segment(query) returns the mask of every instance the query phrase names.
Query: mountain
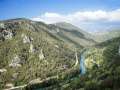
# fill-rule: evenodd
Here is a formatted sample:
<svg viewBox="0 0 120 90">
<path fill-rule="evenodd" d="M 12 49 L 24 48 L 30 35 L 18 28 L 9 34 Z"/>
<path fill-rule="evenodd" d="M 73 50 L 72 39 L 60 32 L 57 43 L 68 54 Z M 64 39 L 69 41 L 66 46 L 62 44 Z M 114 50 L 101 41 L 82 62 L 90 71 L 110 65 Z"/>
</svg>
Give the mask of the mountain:
<svg viewBox="0 0 120 90">
<path fill-rule="evenodd" d="M 36 22 L 28 19 L 22 18 L 16 18 L 18 19 L 13 19 L 2 21 L 0 21 L 0 90 L 4 89 L 11 90 L 35 90 L 39 89 L 46 90 L 99 90 L 119 90 L 120 74 L 119 70 L 120 68 L 120 57 L 119 53 L 120 45 L 120 41 L 119 30 L 107 32 L 101 37 L 101 43 L 98 36 L 94 36 L 82 30 L 71 24 L 63 22 L 58 23 L 54 24 L 46 24 L 42 22 Z M 84 67 L 86 68 L 86 72 L 83 76 L 80 73 L 81 68 L 78 66 L 82 63 L 79 61 L 83 59 Z"/>
<path fill-rule="evenodd" d="M 98 32 L 94 33 L 94 37 L 96 37 L 95 40 L 97 42 L 103 42 L 107 40 L 109 40 L 113 38 L 119 37 L 120 35 L 120 29 L 111 29 L 113 30 L 109 30 L 102 32 Z"/>
<path fill-rule="evenodd" d="M 69 48 L 69 45 L 68 45 L 51 33 L 48 25 L 41 22 L 35 22 L 27 19 L 21 18 L 17 19 L 14 19 L 3 21 L 0 22 L 0 89 L 3 89 L 12 87 L 17 86 L 24 85 L 30 82 L 35 79 L 40 78 L 40 80 L 56 75 L 58 75 L 69 70 L 73 67 L 75 63 L 74 48 Z"/>
<path fill-rule="evenodd" d="M 24 18 L 19 18 L 15 19 L 11 19 L 2 21 L 0 21 L 0 72 L 1 76 L 0 77 L 1 79 L 0 84 L 0 88 L 6 88 L 10 87 L 9 84 L 15 86 L 23 85 L 30 82 L 30 81 L 39 77 L 39 78 L 44 79 L 51 76 L 59 74 L 68 70 L 71 72 L 70 68 L 71 69 L 75 66 L 76 60 L 75 56 L 76 48 L 81 49 L 84 47 L 87 47 L 95 44 L 96 42 L 92 39 L 89 38 L 90 34 L 85 32 L 69 23 L 61 22 L 63 23 L 51 24 L 46 24 L 42 22 L 38 22 L 34 21 Z M 64 24 L 61 26 L 59 25 Z"/>
<path fill-rule="evenodd" d="M 58 37 L 64 41 L 70 43 L 72 43 L 79 46 L 84 47 L 92 46 L 93 45 L 97 43 L 93 40 L 93 36 L 90 34 L 84 31 L 73 25 L 69 23 L 64 22 L 60 22 L 60 23 L 51 24 L 49 25 L 51 29 L 55 30 L 58 32 L 56 33 L 55 33 L 57 37 Z"/>
</svg>

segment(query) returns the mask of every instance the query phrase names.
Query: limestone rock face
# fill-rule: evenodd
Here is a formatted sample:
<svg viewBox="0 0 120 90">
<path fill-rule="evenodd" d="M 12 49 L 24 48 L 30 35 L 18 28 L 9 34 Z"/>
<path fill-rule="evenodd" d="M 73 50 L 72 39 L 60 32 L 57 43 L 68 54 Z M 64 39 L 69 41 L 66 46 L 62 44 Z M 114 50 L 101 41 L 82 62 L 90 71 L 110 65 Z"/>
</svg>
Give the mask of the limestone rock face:
<svg viewBox="0 0 120 90">
<path fill-rule="evenodd" d="M 0 40 L 5 41 L 3 40 L 10 39 L 14 36 L 14 35 L 12 31 L 12 30 L 6 28 L 4 23 L 0 23 Z"/>
<path fill-rule="evenodd" d="M 7 88 L 11 88 L 15 86 L 11 83 L 7 83 L 5 87 Z"/>
<path fill-rule="evenodd" d="M 21 63 L 20 65 L 21 61 L 21 60 L 18 55 L 15 55 L 15 56 L 12 61 L 9 65 L 9 66 L 14 68 L 15 67 L 21 67 Z"/>
<path fill-rule="evenodd" d="M 17 79 L 17 78 L 19 74 L 20 73 L 13 73 L 12 77 L 14 80 Z"/>
<path fill-rule="evenodd" d="M 63 65 L 62 68 L 64 69 L 68 69 L 68 65 Z"/>
<path fill-rule="evenodd" d="M 118 54 L 120 55 L 120 46 L 119 44 Z"/>
<path fill-rule="evenodd" d="M 13 35 L 12 31 L 8 30 L 2 30 L 0 34 L 0 39 L 5 39 L 3 40 L 10 39 L 14 36 Z"/>
<path fill-rule="evenodd" d="M 0 23 L 0 28 L 5 28 L 5 27 L 4 23 Z"/>
<path fill-rule="evenodd" d="M 23 43 L 31 43 L 33 40 L 33 38 L 29 37 L 24 34 L 21 35 L 21 36 L 23 39 Z"/>
<path fill-rule="evenodd" d="M 9 31 L 5 30 L 4 31 L 4 35 L 5 39 L 11 39 L 13 37 L 13 33 Z"/>
<path fill-rule="evenodd" d="M 4 68 L 2 69 L 0 69 L 0 73 L 3 73 L 8 71 Z"/>
<path fill-rule="evenodd" d="M 55 48 L 59 48 L 59 46 L 58 45 L 54 45 Z"/>
<path fill-rule="evenodd" d="M 30 48 L 29 51 L 30 53 L 34 53 L 35 52 L 35 48 L 34 48 L 33 44 L 30 44 Z"/>
<path fill-rule="evenodd" d="M 45 58 L 43 53 L 42 48 L 39 55 L 39 59 L 41 60 Z"/>
<path fill-rule="evenodd" d="M 34 84 L 42 82 L 41 81 L 41 79 L 39 78 L 32 80 L 28 83 L 31 85 Z"/>
</svg>

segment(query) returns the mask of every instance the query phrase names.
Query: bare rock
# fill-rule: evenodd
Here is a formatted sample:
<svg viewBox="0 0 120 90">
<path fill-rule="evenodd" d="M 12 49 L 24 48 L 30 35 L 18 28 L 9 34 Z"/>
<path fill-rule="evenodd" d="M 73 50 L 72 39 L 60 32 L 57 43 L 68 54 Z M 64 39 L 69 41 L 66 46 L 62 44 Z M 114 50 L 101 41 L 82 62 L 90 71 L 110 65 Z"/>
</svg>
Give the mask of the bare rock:
<svg viewBox="0 0 120 90">
<path fill-rule="evenodd" d="M 39 59 L 41 60 L 45 58 L 43 53 L 42 48 L 39 55 Z"/>
<path fill-rule="evenodd" d="M 59 48 L 59 46 L 58 45 L 54 45 L 55 48 Z"/>
<path fill-rule="evenodd" d="M 118 54 L 120 55 L 120 46 L 119 44 Z"/>
<path fill-rule="evenodd" d="M 23 39 L 23 43 L 31 43 L 33 40 L 33 38 L 29 37 L 24 34 L 21 35 L 21 36 Z"/>
<path fill-rule="evenodd" d="M 0 69 L 0 73 L 3 73 L 8 71 L 4 68 L 2 69 Z"/>
<path fill-rule="evenodd" d="M 68 65 L 63 65 L 63 69 L 68 69 Z"/>
<path fill-rule="evenodd" d="M 11 83 L 8 83 L 4 86 L 7 88 L 11 88 L 15 86 Z"/>
<path fill-rule="evenodd" d="M 4 23 L 0 23 L 0 28 L 5 28 L 5 27 Z"/>
<path fill-rule="evenodd" d="M 21 63 L 20 65 L 21 61 L 21 60 L 18 55 L 15 55 L 15 56 L 12 61 L 9 65 L 11 67 L 21 67 Z"/>
<path fill-rule="evenodd" d="M 13 33 L 9 30 L 3 30 L 2 34 L 5 40 L 6 39 L 11 39 L 13 37 Z"/>
<path fill-rule="evenodd" d="M 41 82 L 41 78 L 37 78 L 37 79 L 32 80 L 28 83 L 31 84 L 40 83 Z"/>
<path fill-rule="evenodd" d="M 30 44 L 30 48 L 29 51 L 30 53 L 34 53 L 36 51 L 33 45 L 34 44 Z"/>
<path fill-rule="evenodd" d="M 13 73 L 12 77 L 14 80 L 17 79 L 17 78 L 19 74 L 20 73 Z"/>
</svg>

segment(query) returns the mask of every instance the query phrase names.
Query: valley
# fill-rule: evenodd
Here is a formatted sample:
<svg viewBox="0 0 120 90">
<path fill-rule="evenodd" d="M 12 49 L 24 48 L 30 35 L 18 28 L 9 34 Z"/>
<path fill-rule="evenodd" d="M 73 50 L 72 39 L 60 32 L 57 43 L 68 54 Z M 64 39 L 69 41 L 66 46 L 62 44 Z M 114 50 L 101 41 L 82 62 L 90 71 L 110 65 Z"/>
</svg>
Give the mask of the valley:
<svg viewBox="0 0 120 90">
<path fill-rule="evenodd" d="M 0 90 L 119 90 L 120 88 L 119 81 L 120 83 L 120 70 L 119 72 L 120 66 L 120 30 L 112 30 L 104 34 L 100 35 L 93 35 L 69 23 L 63 22 L 56 23 L 52 24 L 46 24 L 43 22 L 34 21 L 24 18 L 19 18 L 15 19 L 0 21 Z"/>
</svg>

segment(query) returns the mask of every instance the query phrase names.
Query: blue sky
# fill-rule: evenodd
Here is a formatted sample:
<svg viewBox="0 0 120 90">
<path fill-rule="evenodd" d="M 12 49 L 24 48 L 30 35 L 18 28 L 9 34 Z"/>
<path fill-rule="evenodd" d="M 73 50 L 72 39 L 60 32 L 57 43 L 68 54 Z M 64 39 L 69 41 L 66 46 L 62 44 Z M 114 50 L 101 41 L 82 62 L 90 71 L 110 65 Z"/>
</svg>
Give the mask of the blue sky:
<svg viewBox="0 0 120 90">
<path fill-rule="evenodd" d="M 86 20 L 87 16 L 80 13 L 88 14 L 91 13 L 95 13 L 95 16 L 97 11 L 97 15 L 100 13 L 102 13 L 103 16 L 103 13 L 109 13 L 115 12 L 113 19 L 115 16 L 117 12 L 117 16 L 119 17 L 120 7 L 120 0 L 0 0 L 0 20 L 10 19 L 11 18 L 18 18 L 20 17 L 31 18 L 29 19 L 33 18 L 33 20 L 41 20 L 47 22 L 48 22 L 46 19 L 50 20 L 49 21 L 49 23 L 54 23 L 50 21 L 54 21 L 58 22 L 60 21 L 55 19 L 57 18 L 63 20 L 66 16 L 67 17 L 66 21 L 67 21 L 75 25 L 75 24 L 80 27 L 84 29 L 90 29 L 90 32 L 94 27 L 94 31 L 97 29 L 101 29 L 103 26 L 103 28 L 107 25 L 112 27 L 112 26 L 116 27 L 116 24 L 118 27 L 120 23 L 119 23 L 120 21 L 115 18 L 113 21 L 107 22 L 101 22 L 101 17 L 96 17 L 100 19 L 97 19 L 91 20 L 92 15 L 88 20 Z M 81 17 L 80 20 L 76 22 L 73 20 L 70 21 L 69 17 L 69 15 L 71 19 L 73 17 L 77 14 L 78 15 L 84 16 L 85 20 L 81 20 Z M 53 18 L 55 15 L 57 17 L 55 18 Z M 93 26 L 95 25 L 96 27 Z M 106 14 L 108 15 L 110 14 Z M 51 18 L 52 16 L 52 19 Z"/>
</svg>

